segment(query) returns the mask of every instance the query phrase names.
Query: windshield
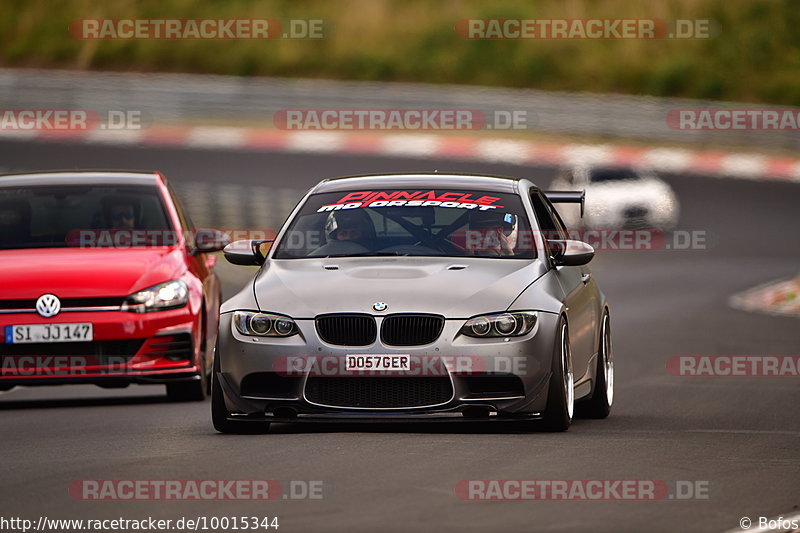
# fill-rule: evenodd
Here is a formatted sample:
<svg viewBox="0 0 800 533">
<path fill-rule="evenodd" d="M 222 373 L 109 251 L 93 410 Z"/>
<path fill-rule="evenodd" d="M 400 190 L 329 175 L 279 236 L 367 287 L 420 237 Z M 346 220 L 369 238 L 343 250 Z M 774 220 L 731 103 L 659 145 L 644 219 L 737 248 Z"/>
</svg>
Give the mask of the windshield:
<svg viewBox="0 0 800 533">
<path fill-rule="evenodd" d="M 636 180 L 641 178 L 632 168 L 622 168 L 594 168 L 590 170 L 590 182 L 595 183 L 612 181 L 631 180 Z"/>
<path fill-rule="evenodd" d="M 0 187 L 0 249 L 27 248 L 47 248 L 73 246 L 150 246 L 163 244 L 164 237 L 171 233 L 172 227 L 159 191 L 153 186 L 133 186 L 57 185 L 59 186 Z"/>
<path fill-rule="evenodd" d="M 384 255 L 474 257 L 533 259 L 536 254 L 531 238 L 530 226 L 519 196 L 483 191 L 440 189 L 411 190 L 403 189 L 382 189 L 318 194 L 309 197 L 277 245 L 273 258 L 282 259 L 316 257 L 380 256 Z"/>
</svg>

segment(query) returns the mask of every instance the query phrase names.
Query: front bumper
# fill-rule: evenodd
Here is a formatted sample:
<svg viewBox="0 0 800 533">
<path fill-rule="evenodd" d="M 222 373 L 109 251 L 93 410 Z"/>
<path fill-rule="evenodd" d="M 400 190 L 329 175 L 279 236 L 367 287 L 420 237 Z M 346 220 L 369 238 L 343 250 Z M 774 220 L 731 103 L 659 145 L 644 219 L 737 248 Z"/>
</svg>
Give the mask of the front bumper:
<svg viewBox="0 0 800 533">
<path fill-rule="evenodd" d="M 530 334 L 520 338 L 477 339 L 459 335 L 464 319 L 446 320 L 442 333 L 435 342 L 422 346 L 386 346 L 379 337 L 371 346 L 347 347 L 327 344 L 320 340 L 313 320 L 296 320 L 300 334 L 286 338 L 245 337 L 232 327 L 232 312 L 221 315 L 218 353 L 218 377 L 231 420 L 314 421 L 379 421 L 491 419 L 527 419 L 539 417 L 546 405 L 558 316 L 540 311 L 536 326 Z M 443 388 L 446 381 L 450 389 L 426 404 L 398 402 L 389 406 L 359 405 L 319 401 L 319 389 L 369 387 L 380 390 L 391 386 L 401 396 L 411 389 L 426 389 L 421 380 L 428 380 Z M 342 372 L 346 355 L 406 355 L 419 364 L 410 372 L 400 375 L 388 373 L 360 374 Z M 303 365 L 292 365 L 291 361 L 305 361 Z M 379 329 L 381 317 L 376 316 Z M 348 397 L 347 390 L 341 396 Z"/>
<path fill-rule="evenodd" d="M 92 384 L 113 386 L 134 383 L 150 384 L 196 379 L 199 371 L 197 355 L 199 324 L 198 318 L 188 306 L 178 309 L 140 314 L 121 311 L 97 311 L 62 313 L 51 319 L 28 313 L 0 315 L 0 331 L 4 331 L 6 326 L 36 324 L 92 323 L 93 327 L 93 340 L 89 342 L 18 344 L 0 343 L 0 387 L 19 385 Z"/>
</svg>

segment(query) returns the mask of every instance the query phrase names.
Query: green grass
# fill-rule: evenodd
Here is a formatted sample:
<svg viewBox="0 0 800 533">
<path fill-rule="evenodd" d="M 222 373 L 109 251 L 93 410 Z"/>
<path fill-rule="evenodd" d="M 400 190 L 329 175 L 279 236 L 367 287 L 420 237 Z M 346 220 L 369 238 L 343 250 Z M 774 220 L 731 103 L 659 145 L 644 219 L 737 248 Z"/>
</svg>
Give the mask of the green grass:
<svg viewBox="0 0 800 533">
<path fill-rule="evenodd" d="M 561 90 L 678 96 L 800 106 L 800 12 L 796 0 L 654 0 L 649 2 L 616 0 L 272 0 L 215 0 L 202 3 L 188 0 L 63 0 L 4 0 L 0 5 L 0 66 L 135 71 L 197 72 L 248 76 L 283 76 L 367 80 L 473 84 Z M 329 26 L 324 40 L 160 41 L 76 40 L 66 31 L 70 21 L 80 18 L 250 18 L 322 18 Z M 458 38 L 453 27 L 460 18 L 610 18 L 713 19 L 721 30 L 716 38 L 702 40 L 535 40 L 471 41 Z"/>
</svg>

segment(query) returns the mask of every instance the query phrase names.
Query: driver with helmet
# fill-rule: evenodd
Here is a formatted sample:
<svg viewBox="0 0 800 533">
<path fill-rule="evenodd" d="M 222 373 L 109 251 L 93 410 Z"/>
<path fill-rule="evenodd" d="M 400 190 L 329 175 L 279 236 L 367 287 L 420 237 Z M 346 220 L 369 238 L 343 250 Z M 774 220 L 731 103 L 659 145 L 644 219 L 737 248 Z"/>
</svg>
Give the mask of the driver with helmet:
<svg viewBox="0 0 800 533">
<path fill-rule="evenodd" d="M 358 209 L 335 211 L 329 214 L 326 220 L 325 227 L 326 244 L 313 251 L 314 255 L 354 254 L 367 252 L 373 249 L 376 236 L 374 225 L 370 217 L 364 210 Z"/>
<path fill-rule="evenodd" d="M 469 215 L 469 229 L 473 234 L 470 240 L 472 253 L 477 256 L 514 256 L 514 241 L 511 237 L 516 228 L 516 216 L 511 214 L 490 210 L 488 211 L 472 211 Z"/>
</svg>

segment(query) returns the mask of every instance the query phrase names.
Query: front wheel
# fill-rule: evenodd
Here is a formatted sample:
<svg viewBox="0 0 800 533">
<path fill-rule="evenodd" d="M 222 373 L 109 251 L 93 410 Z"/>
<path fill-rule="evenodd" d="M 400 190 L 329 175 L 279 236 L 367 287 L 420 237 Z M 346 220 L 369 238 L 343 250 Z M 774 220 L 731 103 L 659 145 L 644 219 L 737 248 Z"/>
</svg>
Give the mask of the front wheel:
<svg viewBox="0 0 800 533">
<path fill-rule="evenodd" d="M 603 316 L 595 377 L 596 381 L 593 394 L 591 398 L 579 404 L 579 415 L 586 418 L 600 419 L 606 418 L 610 413 L 613 402 L 614 392 L 614 365 L 610 326 L 609 315 L 607 311 Z"/>
<path fill-rule="evenodd" d="M 567 321 L 562 317 L 559 321 L 557 338 L 553 356 L 552 373 L 549 384 L 547 403 L 542 421 L 545 428 L 550 431 L 565 431 L 571 426 L 574 410 L 574 379 Z"/>
<path fill-rule="evenodd" d="M 199 356 L 199 371 L 196 379 L 171 383 L 166 384 L 167 397 L 170 401 L 177 402 L 202 401 L 206 399 L 210 393 L 209 375 L 206 371 L 207 358 L 206 341 L 205 336 L 202 336 L 201 345 Z M 205 313 L 203 313 L 203 319 L 201 323 L 205 325 Z"/>
</svg>

